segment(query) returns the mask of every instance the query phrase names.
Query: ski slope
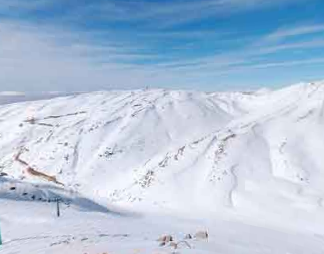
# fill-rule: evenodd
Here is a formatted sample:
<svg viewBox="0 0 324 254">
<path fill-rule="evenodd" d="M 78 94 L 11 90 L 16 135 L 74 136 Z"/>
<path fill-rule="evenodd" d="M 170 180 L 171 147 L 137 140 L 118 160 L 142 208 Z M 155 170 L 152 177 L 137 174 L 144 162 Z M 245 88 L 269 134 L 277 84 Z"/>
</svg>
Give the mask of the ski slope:
<svg viewBox="0 0 324 254">
<path fill-rule="evenodd" d="M 324 253 L 324 233 L 322 227 L 324 220 L 324 156 L 324 81 L 307 84 L 303 83 L 273 91 L 207 93 L 192 91 L 175 91 L 158 89 L 126 91 L 102 91 L 38 101 L 31 101 L 0 106 L 0 185 L 0 225 L 5 243 L 0 253 L 171 253 L 176 251 L 186 253 Z M 168 246 L 159 247 L 155 239 L 164 234 L 171 234 L 180 242 L 187 233 L 193 234 L 200 230 L 209 230 L 209 241 L 193 239 L 183 246 L 177 251 Z M 62 199 L 62 218 L 55 218 L 55 200 L 58 196 Z M 25 230 L 19 230 L 24 224 Z"/>
</svg>

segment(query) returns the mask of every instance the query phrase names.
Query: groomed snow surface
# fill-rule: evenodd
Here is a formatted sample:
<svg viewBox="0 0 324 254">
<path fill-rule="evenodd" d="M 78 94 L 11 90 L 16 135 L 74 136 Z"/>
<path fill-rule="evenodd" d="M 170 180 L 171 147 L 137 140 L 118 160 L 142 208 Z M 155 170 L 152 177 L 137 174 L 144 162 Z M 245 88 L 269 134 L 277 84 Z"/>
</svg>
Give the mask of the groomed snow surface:
<svg viewBox="0 0 324 254">
<path fill-rule="evenodd" d="M 37 101 L 22 102 L 0 106 L 0 224 L 3 244 L 0 248 L 0 254 L 24 253 L 29 254 L 55 253 L 84 254 L 161 254 L 168 253 L 217 254 L 252 254 L 256 253 L 309 254 L 324 253 L 324 81 L 308 84 L 299 84 L 276 91 L 209 93 L 190 91 L 146 90 L 97 92 Z M 177 248 L 167 245 L 161 246 L 157 239 L 164 235 L 172 235 Z M 195 232 L 208 231 L 208 239 L 194 238 Z M 56 214 L 56 198 L 60 199 L 60 218 Z M 185 239 L 186 234 L 191 234 L 193 239 Z"/>
</svg>

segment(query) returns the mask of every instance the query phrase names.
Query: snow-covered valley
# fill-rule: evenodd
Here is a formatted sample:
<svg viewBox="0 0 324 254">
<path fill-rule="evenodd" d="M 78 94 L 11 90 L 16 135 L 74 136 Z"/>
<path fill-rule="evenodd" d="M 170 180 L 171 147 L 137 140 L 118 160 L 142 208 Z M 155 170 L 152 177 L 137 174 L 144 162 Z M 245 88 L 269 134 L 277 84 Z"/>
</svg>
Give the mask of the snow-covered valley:
<svg viewBox="0 0 324 254">
<path fill-rule="evenodd" d="M 90 254 L 113 253 L 317 253 L 324 252 L 324 166 L 324 82 L 300 84 L 274 91 L 205 93 L 192 91 L 148 90 L 96 92 L 46 100 L 22 102 L 0 106 L 0 227 L 4 244 L 0 248 L 0 253 L 86 253 Z M 183 241 L 186 234 L 193 234 L 202 230 L 208 230 L 208 239 L 187 239 L 175 249 L 167 245 L 160 247 L 156 239 L 165 234 L 170 234 L 178 241 Z M 61 198 L 61 217 L 56 219 L 56 206 L 54 199 Z"/>
</svg>

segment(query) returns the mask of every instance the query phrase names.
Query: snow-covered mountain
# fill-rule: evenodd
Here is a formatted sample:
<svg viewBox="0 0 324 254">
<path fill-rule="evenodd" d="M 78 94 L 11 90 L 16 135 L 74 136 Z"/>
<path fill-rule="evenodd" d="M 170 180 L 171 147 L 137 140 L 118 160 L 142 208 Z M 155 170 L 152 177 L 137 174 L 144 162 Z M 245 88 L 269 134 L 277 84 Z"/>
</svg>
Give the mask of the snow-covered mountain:
<svg viewBox="0 0 324 254">
<path fill-rule="evenodd" d="M 319 221 L 324 221 L 323 211 L 324 201 L 324 105 L 324 81 L 308 84 L 300 84 L 274 91 L 208 93 L 191 91 L 147 90 L 96 92 L 47 100 L 4 105 L 0 106 L 0 172 L 3 176 L 0 198 L 29 200 L 50 199 L 59 195 L 68 201 L 79 200 L 75 204 L 80 210 L 89 205 L 97 210 L 106 207 L 115 212 L 119 209 L 172 213 L 193 216 L 205 216 L 231 214 L 246 218 L 255 218 L 254 222 L 267 218 L 268 222 L 284 220 L 291 225 L 312 215 L 311 222 L 301 226 L 311 228 Z"/>
<path fill-rule="evenodd" d="M 66 96 L 71 95 L 71 93 L 55 91 L 49 92 L 29 92 L 29 93 L 13 91 L 2 91 L 4 92 L 0 92 L 0 105 L 28 101 L 32 101 L 49 99 L 54 98 L 60 96 Z"/>
<path fill-rule="evenodd" d="M 14 160 L 14 156 L 24 147 L 21 158 L 40 171 L 49 175 L 54 175 L 68 188 L 76 189 L 91 196 L 105 198 L 111 202 L 121 202 L 126 205 L 132 202 L 157 204 L 179 208 L 189 205 L 203 207 L 204 203 L 213 210 L 221 206 L 243 207 L 246 202 L 259 202 L 261 196 L 268 196 L 267 200 L 282 200 L 284 205 L 315 207 L 321 205 L 324 188 L 321 183 L 324 176 L 324 161 L 321 152 L 324 147 L 324 138 L 322 132 L 324 121 L 324 85 L 320 82 L 315 84 L 301 84 L 278 91 L 259 93 L 210 93 L 158 90 L 117 91 L 113 92 L 98 92 L 43 101 L 8 105 L 0 107 L 0 163 L 1 171 L 18 179 L 23 178 L 27 181 L 39 181 L 39 178 L 26 174 L 23 166 Z"/>
</svg>

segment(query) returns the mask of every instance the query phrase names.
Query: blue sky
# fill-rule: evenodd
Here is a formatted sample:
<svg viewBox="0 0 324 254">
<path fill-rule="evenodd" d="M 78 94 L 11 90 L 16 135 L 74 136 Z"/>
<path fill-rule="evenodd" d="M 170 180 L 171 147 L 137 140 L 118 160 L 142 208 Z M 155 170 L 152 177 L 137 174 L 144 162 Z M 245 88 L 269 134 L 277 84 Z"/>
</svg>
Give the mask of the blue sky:
<svg viewBox="0 0 324 254">
<path fill-rule="evenodd" d="M 146 87 L 205 90 L 224 90 L 253 89 L 266 86 L 275 88 L 297 82 L 324 79 L 324 1 L 318 0 L 152 0 L 0 0 L 0 90 L 37 91 L 84 91 L 117 88 L 124 89 Z"/>
</svg>

